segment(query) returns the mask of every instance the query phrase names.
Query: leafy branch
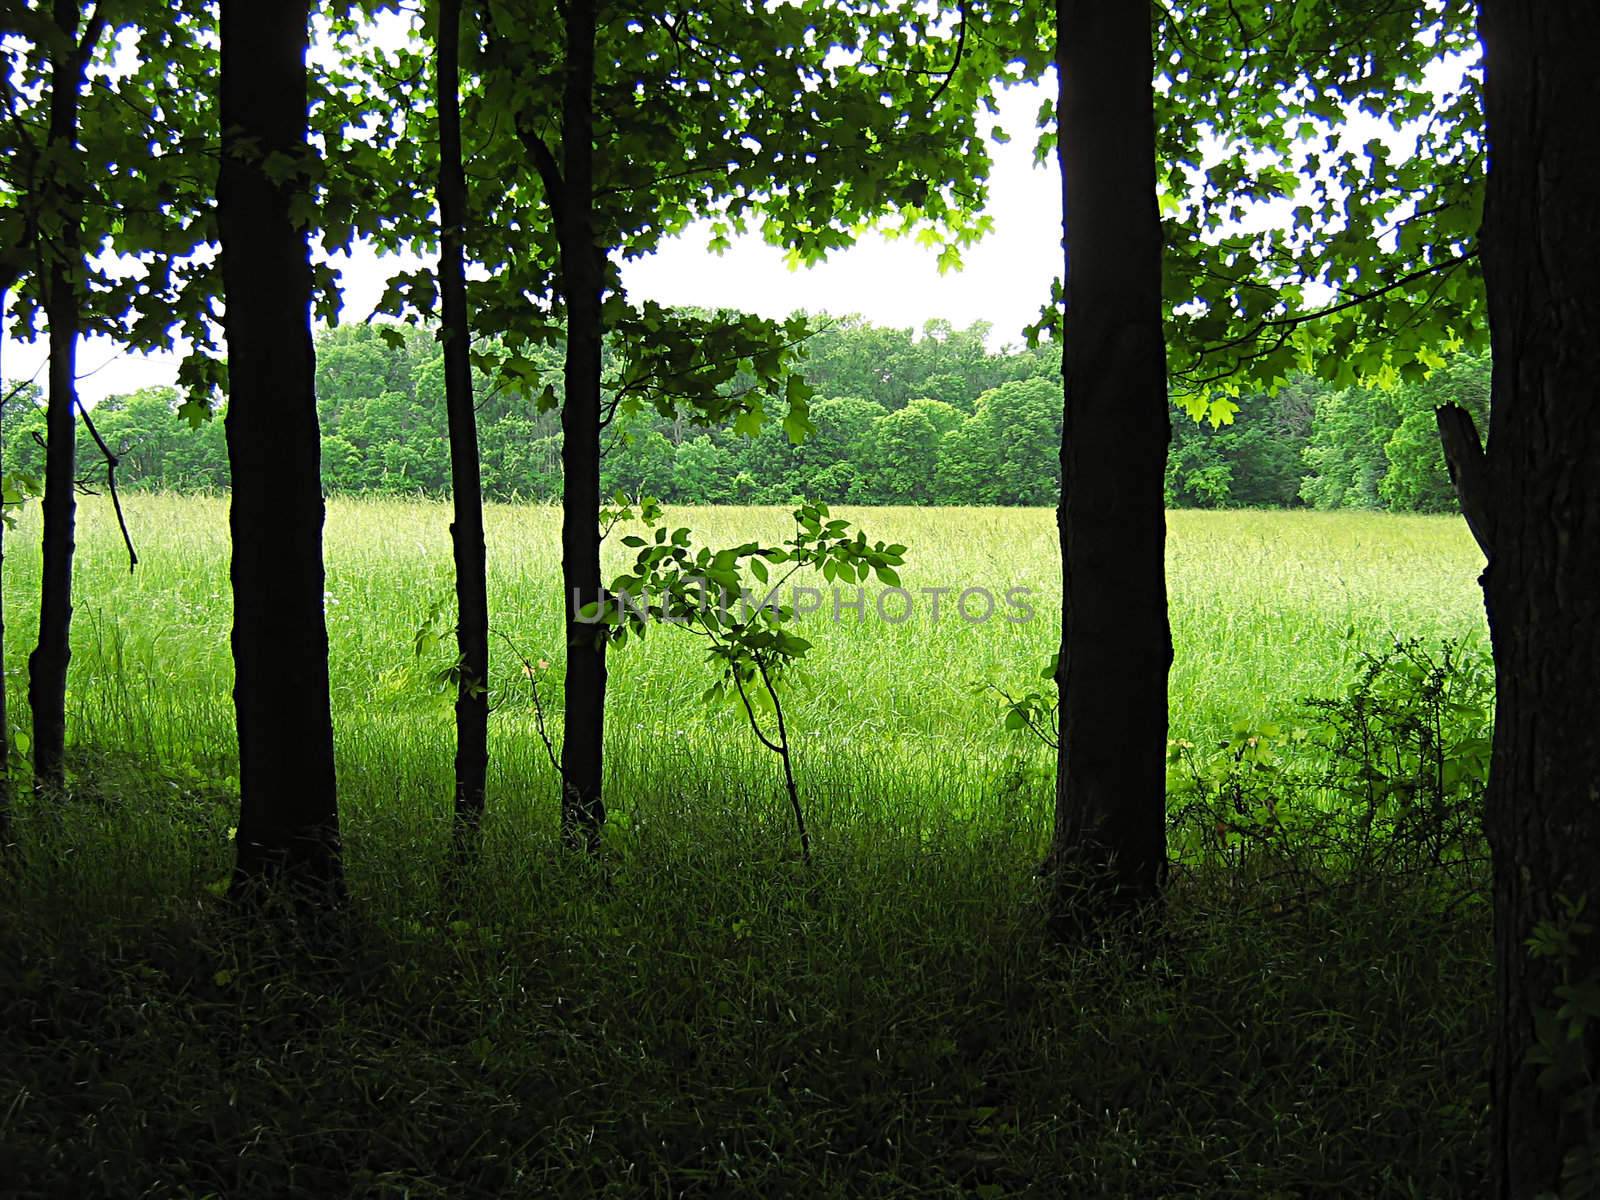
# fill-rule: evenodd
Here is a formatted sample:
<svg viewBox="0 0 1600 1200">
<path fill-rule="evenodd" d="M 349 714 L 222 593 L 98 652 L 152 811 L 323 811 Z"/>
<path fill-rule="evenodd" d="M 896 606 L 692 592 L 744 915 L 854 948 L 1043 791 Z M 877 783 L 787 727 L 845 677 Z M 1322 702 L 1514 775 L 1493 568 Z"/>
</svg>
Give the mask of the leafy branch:
<svg viewBox="0 0 1600 1200">
<path fill-rule="evenodd" d="M 605 601 L 584 606 L 580 618 L 601 626 L 601 635 L 616 646 L 644 635 L 653 624 L 673 625 L 707 639 L 707 661 L 718 675 L 701 696 L 708 702 L 736 696 L 757 742 L 782 760 L 786 790 L 806 865 L 812 863 L 811 844 L 795 777 L 789 728 L 778 685 L 783 673 L 806 656 L 813 643 L 787 629 L 797 616 L 794 606 L 781 603 L 780 589 L 801 568 L 818 570 L 826 580 L 864 581 L 873 576 L 892 587 L 900 584 L 895 568 L 904 562 L 904 545 L 871 542 L 842 519 L 832 518 L 824 504 L 809 502 L 794 510 L 795 530 L 791 537 L 775 546 L 752 542 L 719 550 L 693 546 L 691 530 L 659 524 L 660 507 L 647 500 L 639 508 L 654 531 L 650 539 L 632 533 L 621 540 L 638 551 L 631 571 L 614 579 Z M 756 709 L 770 709 L 777 728 L 769 732 Z M 772 582 L 772 565 L 788 566 L 776 583 Z"/>
</svg>

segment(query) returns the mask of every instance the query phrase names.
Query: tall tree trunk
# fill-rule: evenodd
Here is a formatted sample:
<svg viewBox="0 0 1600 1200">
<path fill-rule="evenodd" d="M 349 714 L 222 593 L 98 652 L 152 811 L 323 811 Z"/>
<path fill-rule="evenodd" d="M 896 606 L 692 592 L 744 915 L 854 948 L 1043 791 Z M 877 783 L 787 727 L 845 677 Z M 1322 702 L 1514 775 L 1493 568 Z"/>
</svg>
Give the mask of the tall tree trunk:
<svg viewBox="0 0 1600 1200">
<path fill-rule="evenodd" d="M 76 276 L 81 270 L 81 191 L 57 175 L 75 152 L 80 94 L 87 59 L 103 22 L 96 16 L 79 43 L 79 0 L 56 0 L 53 16 L 65 42 L 50 55 L 51 71 L 48 138 L 49 152 L 59 157 L 44 195 L 44 208 L 60 220 L 42 268 L 47 282 L 45 308 L 49 339 L 46 463 L 42 507 L 42 557 L 38 642 L 29 659 L 29 699 L 32 716 L 35 787 L 42 791 L 59 793 L 64 787 L 65 703 L 70 656 L 71 592 L 75 520 L 76 351 L 80 327 L 80 300 Z"/>
<path fill-rule="evenodd" d="M 469 852 L 484 811 L 488 754 L 487 743 L 488 607 L 486 583 L 486 556 L 478 439 L 471 378 L 470 331 L 465 282 L 464 246 L 468 200 L 462 157 L 459 81 L 461 0 L 440 0 L 437 54 L 440 163 L 438 194 L 442 228 L 439 270 L 446 403 L 450 439 L 454 517 L 451 527 L 455 562 L 458 623 L 459 678 L 456 705 L 457 749 L 455 767 L 454 828 L 458 859 Z"/>
<path fill-rule="evenodd" d="M 222 0 L 220 93 L 223 155 L 217 190 L 230 381 L 226 434 L 232 482 L 230 518 L 234 604 L 233 646 L 241 795 L 234 894 L 247 894 L 255 883 L 285 876 L 328 899 L 339 897 L 342 885 L 330 703 L 322 550 L 323 505 L 310 316 L 313 285 L 307 232 L 291 216 L 291 202 L 308 187 L 302 174 L 274 184 L 261 165 L 267 155 L 306 159 L 308 0 Z"/>
<path fill-rule="evenodd" d="M 1172 653 L 1165 595 L 1163 477 L 1170 433 L 1161 316 L 1161 236 L 1155 191 L 1151 19 L 1145 0 L 1057 0 L 1058 156 L 1062 177 L 1065 262 L 1064 410 L 1059 519 L 1064 595 L 1058 681 L 1061 719 L 1053 858 L 1061 914 L 1075 906 L 1085 885 L 1116 909 L 1155 897 L 1165 876 L 1165 754 L 1168 674 Z"/>
<path fill-rule="evenodd" d="M 567 659 L 561 768 L 563 779 L 562 830 L 568 842 L 597 852 L 605 814 L 602 792 L 603 718 L 607 676 L 604 649 L 597 624 L 579 619 L 582 607 L 602 600 L 599 525 L 603 252 L 596 244 L 593 216 L 593 100 L 596 24 L 595 0 L 569 0 L 562 122 L 562 181 L 556 216 L 567 323 L 563 413 L 563 574 L 566 610 Z"/>
<path fill-rule="evenodd" d="M 1594 1112 L 1563 1107 L 1582 1085 L 1581 1078 L 1542 1088 L 1527 1058 L 1535 1039 L 1535 1014 L 1559 1008 L 1562 981 L 1600 983 L 1600 934 L 1578 937 L 1568 963 L 1530 956 L 1527 941 L 1538 923 L 1562 918 L 1561 900 L 1587 898 L 1590 923 L 1600 899 L 1600 730 L 1594 694 L 1600 671 L 1600 359 L 1600 239 L 1593 222 L 1600 209 L 1600 157 L 1596 153 L 1593 116 L 1600 107 L 1600 76 L 1580 47 L 1600 46 L 1600 6 L 1589 0 L 1481 0 L 1489 170 L 1481 242 L 1494 361 L 1487 473 L 1490 556 L 1484 583 L 1496 670 L 1496 719 L 1486 821 L 1494 862 L 1497 1017 L 1491 1101 L 1494 1195 L 1519 1199 L 1557 1191 L 1565 1155 L 1595 1140 Z M 1568 1047 L 1594 1079 L 1600 1063 L 1592 1021 L 1587 1037 Z"/>
<path fill-rule="evenodd" d="M 4 581 L 4 520 L 0 518 L 0 855 L 4 855 L 13 845 L 11 808 L 13 800 L 10 753 L 8 687 L 5 671 Z M 9 396 L 3 370 L 0 370 L 0 464 L 3 464 L 5 447 L 4 420 L 9 403 Z M 0 288 L 0 348 L 4 343 L 7 333 L 5 318 L 12 279 L 9 275 Z M 4 482 L 4 467 L 0 465 L 0 487 Z"/>
</svg>

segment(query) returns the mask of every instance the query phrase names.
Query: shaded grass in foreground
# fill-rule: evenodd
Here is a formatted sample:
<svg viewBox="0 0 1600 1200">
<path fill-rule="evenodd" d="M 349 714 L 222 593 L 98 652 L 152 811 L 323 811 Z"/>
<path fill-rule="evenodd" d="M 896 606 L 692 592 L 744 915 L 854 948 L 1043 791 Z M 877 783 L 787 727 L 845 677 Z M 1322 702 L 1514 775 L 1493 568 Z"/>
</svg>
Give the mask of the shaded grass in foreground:
<svg viewBox="0 0 1600 1200">
<path fill-rule="evenodd" d="M 820 804 L 818 873 L 808 876 L 788 850 L 779 806 L 659 781 L 633 811 L 650 815 L 613 834 L 610 882 L 558 850 L 552 822 L 498 821 L 462 921 L 446 924 L 437 901 L 444 812 L 365 789 L 349 798 L 355 906 L 341 945 L 325 959 L 263 933 L 231 934 L 205 882 L 225 869 L 227 808 L 215 797 L 129 769 L 50 819 L 28 814 L 29 863 L 0 910 L 0 1139 L 13 1195 L 950 1195 L 1473 1195 L 1483 1164 L 1481 1081 L 1488 1009 L 1487 916 L 1473 905 L 1440 912 L 1421 892 L 1338 890 L 1276 912 L 1270 892 L 1249 912 L 1228 908 L 1203 873 L 1181 877 L 1172 891 L 1169 938 L 1146 954 L 1109 944 L 1068 954 L 1047 943 L 1030 872 L 1044 837 L 1041 796 L 1020 797 L 1011 820 L 898 822 Z"/>
<path fill-rule="evenodd" d="M 334 693 L 352 915 L 335 954 L 228 928 L 213 890 L 228 872 L 235 808 L 223 501 L 135 496 L 129 505 L 144 564 L 129 581 L 103 504 L 85 504 L 69 715 L 80 796 L 60 809 L 20 813 L 27 858 L 0 896 L 0 1192 L 22 1195 L 757 1195 L 1447 1196 L 1479 1192 L 1490 976 L 1487 914 L 1473 902 L 1444 907 L 1421 885 L 1314 891 L 1305 902 L 1194 870 L 1174 881 L 1166 941 L 1145 953 L 1112 944 L 1066 953 L 1047 942 L 1032 872 L 1048 836 L 1049 778 L 1039 749 L 999 734 L 998 712 L 971 683 L 1033 681 L 1053 642 L 1054 608 L 1029 625 L 817 626 L 818 657 L 793 700 L 800 783 L 818 845 L 815 876 L 798 864 L 774 760 L 752 742 L 736 713 L 700 709 L 699 645 L 656 635 L 616 656 L 608 740 L 609 868 L 604 877 L 557 851 L 555 790 L 511 663 L 498 661 L 486 854 L 457 924 L 445 919 L 439 893 L 451 789 L 449 700 L 412 656 L 411 637 L 432 599 L 448 588 L 447 510 L 438 504 L 332 503 L 327 535 Z M 1362 514 L 1173 514 L 1174 736 L 1207 739 L 1236 719 L 1283 718 L 1302 694 L 1331 692 L 1390 633 L 1468 637 L 1483 624 L 1470 539 L 1458 522 Z M 1032 584 L 1044 595 L 1056 574 L 1050 513 L 1013 510 L 859 512 L 868 534 L 909 544 L 906 587 Z M 493 619 L 531 654 L 559 658 L 554 512 L 496 506 L 489 515 Z M 699 510 L 685 520 L 726 544 L 782 523 L 774 510 Z M 14 683 L 37 565 L 19 552 L 6 563 Z"/>
</svg>

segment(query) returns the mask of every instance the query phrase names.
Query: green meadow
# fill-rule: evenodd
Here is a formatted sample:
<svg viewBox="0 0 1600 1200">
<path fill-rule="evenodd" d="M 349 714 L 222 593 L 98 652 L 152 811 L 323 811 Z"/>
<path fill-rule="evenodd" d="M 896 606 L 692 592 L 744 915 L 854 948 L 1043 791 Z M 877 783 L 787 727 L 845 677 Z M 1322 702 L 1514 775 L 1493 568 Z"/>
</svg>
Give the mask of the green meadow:
<svg viewBox="0 0 1600 1200">
<path fill-rule="evenodd" d="M 1018 748 L 1002 733 L 994 699 L 976 685 L 1031 688 L 1059 638 L 1059 572 L 1053 512 L 1035 509 L 837 509 L 872 538 L 908 545 L 901 598 L 796 575 L 778 598 L 818 606 L 801 623 L 815 649 L 787 693 L 807 776 L 861 777 L 854 801 L 865 809 L 911 801 L 946 810 L 972 807 L 989 758 Z M 1183 512 L 1169 516 L 1169 584 L 1175 656 L 1171 679 L 1172 736 L 1205 737 L 1235 721 L 1286 717 L 1301 697 L 1336 689 L 1362 651 L 1382 650 L 1397 637 L 1484 638 L 1477 551 L 1459 518 L 1271 511 Z M 135 495 L 125 502 L 140 561 L 132 575 L 108 503 L 92 498 L 80 508 L 71 691 L 72 727 L 80 745 L 118 746 L 163 762 L 213 767 L 226 761 L 232 739 L 225 499 Z M 446 661 L 453 596 L 446 503 L 337 499 L 328 505 L 326 560 L 332 687 L 341 764 L 358 796 L 370 785 L 408 803 L 448 794 L 452 692 L 434 678 Z M 537 735 L 523 660 L 552 663 L 540 690 L 558 738 L 560 659 L 559 510 L 548 506 L 491 506 L 488 513 L 489 584 L 496 665 L 493 728 L 498 808 L 555 790 Z M 652 791 L 653 754 L 670 753 L 677 776 L 712 777 L 754 749 L 737 708 L 699 703 L 710 676 L 699 638 L 665 627 L 612 653 L 607 732 L 617 801 Z M 25 700 L 25 667 L 38 575 L 35 514 L 7 535 L 6 607 L 13 713 Z M 666 522 L 714 548 L 784 533 L 789 513 L 776 507 L 669 509 Z M 607 540 L 607 573 L 631 560 L 620 528 Z M 417 633 L 426 626 L 441 640 L 418 656 Z"/>
<path fill-rule="evenodd" d="M 351 914 L 332 962 L 263 930 L 233 931 L 216 893 L 229 868 L 233 813 L 226 500 L 134 495 L 126 504 L 141 563 L 132 575 L 107 501 L 82 505 L 68 720 L 76 796 L 57 806 L 19 805 L 23 857 L 0 915 L 0 1141 L 17 1195 L 750 1196 L 975 1196 L 1196 1194 L 1216 1196 L 1466 1196 L 1479 1188 L 1490 975 L 1486 904 L 1394 880 L 1235 884 L 1224 867 L 1175 877 L 1162 943 L 1140 955 L 1059 946 L 1045 931 L 1034 867 L 1049 837 L 1050 756 L 1002 727 L 1002 707 L 981 685 L 1032 688 L 1058 636 L 1053 513 L 1018 509 L 840 509 L 875 539 L 904 543 L 912 616 L 897 623 L 824 605 L 802 627 L 815 649 L 784 695 L 818 857 L 813 871 L 799 863 L 776 759 L 757 745 L 738 710 L 701 704 L 709 677 L 698 638 L 664 627 L 613 654 L 608 722 L 608 843 L 601 868 L 558 849 L 555 780 L 539 738 L 524 664 L 497 638 L 486 851 L 459 903 L 443 900 L 453 743 L 446 649 L 417 633 L 447 634 L 451 579 L 446 505 L 385 500 L 331 502 L 327 517 L 328 625 Z M 1484 640 L 1476 550 L 1458 518 L 1244 511 L 1171 513 L 1172 735 L 1204 744 L 1242 721 L 1302 720 L 1301 697 L 1340 693 L 1362 658 L 1400 638 Z M 488 511 L 491 623 L 531 663 L 559 739 L 558 510 L 497 505 Z M 7 670 L 14 728 L 25 729 L 25 660 L 35 608 L 37 517 L 6 533 Z M 784 531 L 783 509 L 706 507 L 668 513 L 712 547 Z M 985 588 L 1001 601 L 990 621 L 965 621 L 920 591 Z M 1031 588 L 1032 621 L 1004 620 L 1011 588 Z"/>
</svg>

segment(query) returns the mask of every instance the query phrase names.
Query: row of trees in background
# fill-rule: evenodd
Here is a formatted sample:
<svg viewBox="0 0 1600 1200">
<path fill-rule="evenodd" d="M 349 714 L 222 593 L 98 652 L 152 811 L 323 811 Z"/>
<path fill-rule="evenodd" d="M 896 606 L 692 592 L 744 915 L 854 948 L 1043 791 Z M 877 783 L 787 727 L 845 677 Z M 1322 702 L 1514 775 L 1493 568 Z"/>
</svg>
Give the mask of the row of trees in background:
<svg viewBox="0 0 1600 1200">
<path fill-rule="evenodd" d="M 799 368 L 820 395 L 809 403 L 815 430 L 798 445 L 774 424 L 753 436 L 645 413 L 620 421 L 603 445 L 601 487 L 683 504 L 787 504 L 802 496 L 839 504 L 1051 505 L 1059 493 L 1059 369 L 1049 348 L 986 351 L 987 328 L 930 323 L 919 336 L 848 319 L 823 323 Z M 1432 416 L 1439 404 L 1457 403 L 1486 423 L 1490 369 L 1486 354 L 1462 351 L 1423 381 L 1339 388 L 1314 376 L 1297 375 L 1276 392 L 1244 395 L 1230 424 L 1176 418 L 1165 476 L 1165 503 L 1174 508 L 1300 507 L 1447 513 L 1458 509 Z M 411 329 L 394 345 L 368 324 L 323 331 L 316 344 L 323 487 L 335 495 L 445 496 L 452 489 L 441 352 L 433 331 Z M 229 463 L 219 423 L 190 426 L 173 415 L 181 400 L 173 388 L 154 388 L 102 401 L 94 410 L 98 432 L 120 456 L 119 481 L 125 489 L 226 491 Z M 480 376 L 476 380 L 480 478 L 487 499 L 544 501 L 560 496 L 560 422 Z M 25 389 L 5 409 L 5 470 L 13 475 L 41 476 L 45 414 L 37 391 Z M 87 430 L 79 430 L 79 459 L 91 463 L 97 454 Z M 545 350 L 545 370 L 559 375 L 560 350 Z"/>
</svg>

